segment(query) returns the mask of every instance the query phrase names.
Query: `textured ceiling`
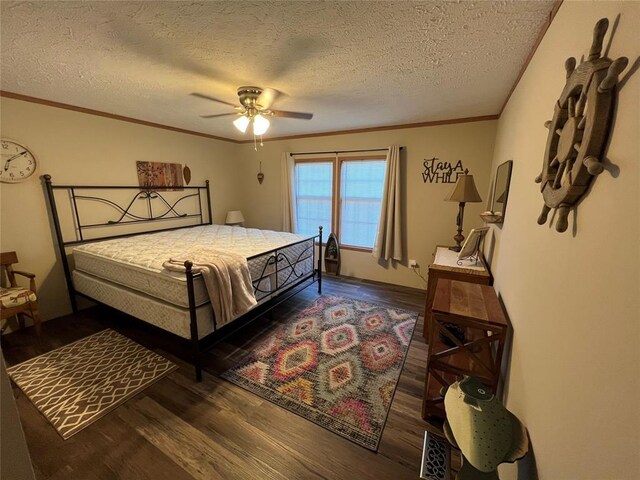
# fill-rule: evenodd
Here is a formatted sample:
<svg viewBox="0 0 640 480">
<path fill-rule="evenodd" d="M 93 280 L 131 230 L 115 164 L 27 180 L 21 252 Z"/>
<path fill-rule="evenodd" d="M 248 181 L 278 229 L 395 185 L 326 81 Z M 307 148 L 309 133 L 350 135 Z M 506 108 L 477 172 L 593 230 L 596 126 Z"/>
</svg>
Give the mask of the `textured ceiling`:
<svg viewBox="0 0 640 480">
<path fill-rule="evenodd" d="M 520 1 L 334 2 L 268 1 L 190 2 L 56 2 L 2 2 L 0 22 L 2 90 L 231 138 L 243 139 L 228 117 L 205 120 L 198 115 L 229 112 L 229 107 L 187 95 L 196 90 L 235 103 L 238 85 L 268 86 L 285 93 L 274 106 L 279 109 L 314 112 L 313 121 L 274 118 L 268 136 L 277 136 L 497 114 L 552 7 L 553 1 Z"/>
</svg>

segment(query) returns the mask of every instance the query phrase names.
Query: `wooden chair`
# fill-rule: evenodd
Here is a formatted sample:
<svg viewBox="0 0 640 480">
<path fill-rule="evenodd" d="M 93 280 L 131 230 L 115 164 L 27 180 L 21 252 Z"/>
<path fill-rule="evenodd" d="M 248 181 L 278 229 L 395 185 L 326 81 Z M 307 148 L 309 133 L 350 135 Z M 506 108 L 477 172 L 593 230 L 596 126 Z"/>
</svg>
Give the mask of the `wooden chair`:
<svg viewBox="0 0 640 480">
<path fill-rule="evenodd" d="M 22 329 L 25 322 L 24 316 L 28 315 L 33 321 L 38 336 L 41 332 L 41 319 L 39 314 L 35 281 L 35 275 L 30 273 L 13 269 L 13 264 L 18 263 L 18 258 L 16 252 L 4 252 L 0 254 L 0 269 L 6 271 L 9 287 L 0 287 L 0 319 L 3 320 L 13 316 L 17 316 Z M 30 282 L 29 288 L 19 286 L 16 281 L 16 274 L 29 278 Z"/>
</svg>

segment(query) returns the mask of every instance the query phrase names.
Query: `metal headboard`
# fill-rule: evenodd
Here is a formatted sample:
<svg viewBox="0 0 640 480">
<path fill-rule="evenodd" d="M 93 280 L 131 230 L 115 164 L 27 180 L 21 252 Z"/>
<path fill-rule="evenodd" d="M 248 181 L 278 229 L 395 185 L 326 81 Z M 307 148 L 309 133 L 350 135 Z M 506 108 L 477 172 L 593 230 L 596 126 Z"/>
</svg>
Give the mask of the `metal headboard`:
<svg viewBox="0 0 640 480">
<path fill-rule="evenodd" d="M 70 270 L 66 253 L 66 247 L 73 245 L 102 240 L 127 237 L 153 232 L 168 231 L 187 227 L 212 224 L 211 200 L 209 183 L 207 179 L 204 186 L 187 186 L 177 187 L 155 186 L 93 185 L 53 185 L 50 174 L 42 175 L 45 186 L 59 249 L 69 292 L 73 291 Z M 106 228 L 125 225 L 151 223 L 162 221 L 187 219 L 192 217 L 197 223 L 167 228 L 142 230 L 131 233 L 102 235 L 98 234 L 89 238 L 85 237 L 86 231 L 91 229 Z M 74 226 L 75 239 L 67 241 L 64 237 L 54 193 L 57 189 L 67 192 L 71 201 L 71 210 Z M 111 208 L 114 213 L 113 218 L 103 222 L 83 222 L 78 206 L 83 202 L 98 202 Z M 131 195 L 121 204 L 97 193 L 87 194 L 86 191 L 96 192 L 113 190 L 130 191 Z M 146 214 L 135 213 L 131 210 L 138 199 L 146 203 Z M 197 199 L 197 207 L 190 210 L 182 211 L 182 202 L 190 198 Z M 178 191 L 185 193 L 174 199 L 168 200 L 163 192 Z M 206 200 L 206 217 L 201 205 Z M 73 311 L 77 310 L 71 294 Z"/>
</svg>

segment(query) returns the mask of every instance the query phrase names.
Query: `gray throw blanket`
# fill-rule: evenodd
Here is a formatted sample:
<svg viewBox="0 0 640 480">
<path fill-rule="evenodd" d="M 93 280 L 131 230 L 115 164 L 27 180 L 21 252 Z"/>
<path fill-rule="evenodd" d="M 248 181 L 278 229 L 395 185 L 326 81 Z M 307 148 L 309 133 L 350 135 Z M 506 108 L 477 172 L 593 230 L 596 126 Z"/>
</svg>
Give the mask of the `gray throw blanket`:
<svg viewBox="0 0 640 480">
<path fill-rule="evenodd" d="M 189 259 L 193 264 L 193 273 L 201 272 L 209 295 L 218 327 L 226 324 L 250 310 L 257 304 L 246 258 L 231 252 L 204 248 L 196 248 L 190 250 L 184 255 L 188 258 L 181 259 L 173 258 L 163 263 L 164 268 L 172 271 L 185 272 L 184 262 Z"/>
</svg>

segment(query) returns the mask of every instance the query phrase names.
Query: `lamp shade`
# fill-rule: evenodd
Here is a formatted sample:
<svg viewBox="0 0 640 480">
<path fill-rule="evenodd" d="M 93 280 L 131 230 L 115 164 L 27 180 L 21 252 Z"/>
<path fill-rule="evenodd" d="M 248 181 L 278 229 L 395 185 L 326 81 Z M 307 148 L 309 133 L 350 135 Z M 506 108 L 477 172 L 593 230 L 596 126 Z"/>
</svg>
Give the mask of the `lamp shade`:
<svg viewBox="0 0 640 480">
<path fill-rule="evenodd" d="M 237 129 L 243 133 L 245 133 L 250 122 L 250 120 L 247 116 L 243 115 L 234 120 L 233 123 L 234 125 Z"/>
<path fill-rule="evenodd" d="M 475 202 L 481 202 L 482 200 L 478 192 L 474 182 L 473 175 L 468 174 L 468 170 L 465 170 L 464 174 L 459 176 L 454 187 L 445 198 L 445 201 L 450 201 L 462 203 Z"/>
<path fill-rule="evenodd" d="M 268 119 L 262 115 L 260 113 L 254 117 L 253 122 L 253 128 L 254 134 L 258 136 L 264 134 L 269 129 L 270 123 Z"/>
<path fill-rule="evenodd" d="M 226 216 L 225 223 L 225 224 L 230 225 L 234 225 L 239 224 L 244 222 L 245 220 L 241 211 L 229 211 Z"/>
</svg>

